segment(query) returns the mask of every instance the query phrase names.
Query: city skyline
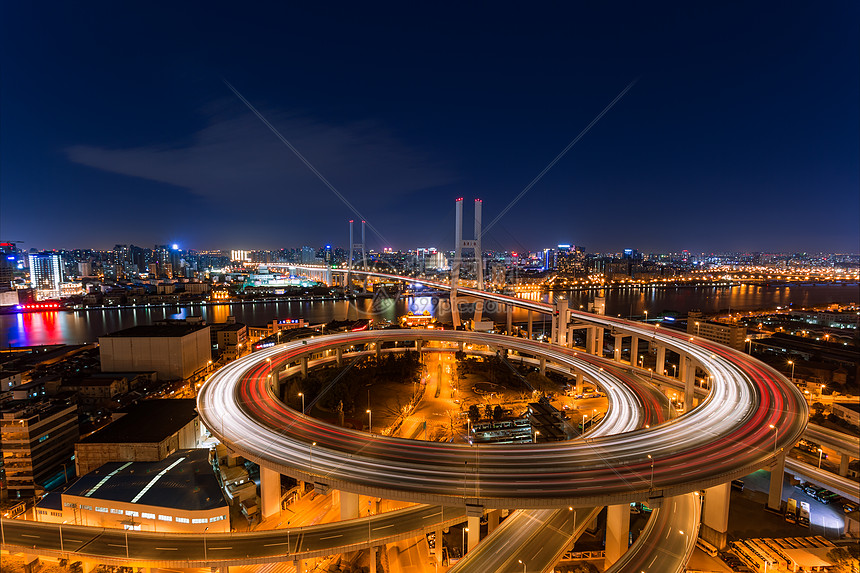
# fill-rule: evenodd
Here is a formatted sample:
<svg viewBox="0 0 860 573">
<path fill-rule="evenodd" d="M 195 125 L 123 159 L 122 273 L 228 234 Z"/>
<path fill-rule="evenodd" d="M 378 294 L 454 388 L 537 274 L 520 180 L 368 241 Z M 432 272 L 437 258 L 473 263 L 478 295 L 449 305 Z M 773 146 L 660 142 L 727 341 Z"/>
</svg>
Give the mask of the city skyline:
<svg viewBox="0 0 860 573">
<path fill-rule="evenodd" d="M 154 236 L 192 248 L 254 248 L 345 242 L 347 219 L 358 218 L 224 85 L 227 80 L 387 239 L 368 232 L 369 249 L 425 244 L 448 250 L 453 243 L 453 198 L 483 198 L 486 221 L 494 220 L 626 87 L 630 88 L 483 238 L 486 250 L 522 251 L 540 244 L 580 243 L 599 253 L 633 246 L 641 251 L 855 252 L 859 234 L 858 211 L 857 62 L 849 22 L 856 21 L 857 6 L 838 4 L 744 11 L 725 6 L 686 13 L 630 5 L 620 12 L 607 7 L 569 8 L 557 11 L 488 14 L 464 9 L 455 15 L 341 9 L 332 18 L 309 6 L 234 15 L 229 21 L 219 13 L 180 8 L 169 15 L 114 6 L 103 14 L 60 6 L 46 15 L 28 6 L 4 6 L 3 43 L 18 49 L 3 51 L 2 168 L 0 172 L 2 239 L 50 248 L 111 247 L 119 235 L 128 243 L 151 244 Z"/>
</svg>

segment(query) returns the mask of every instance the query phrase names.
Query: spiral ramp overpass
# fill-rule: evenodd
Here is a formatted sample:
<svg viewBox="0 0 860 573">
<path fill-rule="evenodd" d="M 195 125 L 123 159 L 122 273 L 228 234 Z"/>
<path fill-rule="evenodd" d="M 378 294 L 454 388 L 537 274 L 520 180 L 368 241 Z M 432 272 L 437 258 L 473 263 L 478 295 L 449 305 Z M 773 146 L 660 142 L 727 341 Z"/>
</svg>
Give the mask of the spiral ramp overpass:
<svg viewBox="0 0 860 573">
<path fill-rule="evenodd" d="M 174 567 L 223 566 L 304 559 L 378 546 L 468 520 L 474 524 L 482 513 L 499 509 L 518 509 L 451 570 L 462 571 L 521 571 L 524 562 L 530 571 L 547 571 L 602 507 L 609 506 L 608 521 L 620 524 L 623 509 L 632 501 L 646 501 L 656 509 L 636 544 L 618 554 L 610 571 L 682 571 L 696 540 L 702 504 L 699 492 L 705 491 L 703 522 L 725 532 L 729 481 L 763 467 L 781 472 L 785 453 L 804 432 L 808 412 L 802 396 L 783 376 L 750 357 L 719 345 L 627 321 L 569 310 L 563 321 L 612 330 L 616 335 L 634 336 L 675 352 L 713 377 L 709 395 L 683 415 L 669 421 L 660 411 L 666 407 L 643 399 L 641 370 L 563 346 L 497 335 L 457 331 L 384 330 L 325 336 L 264 349 L 219 370 L 202 389 L 197 405 L 206 426 L 233 450 L 261 464 L 264 472 L 281 473 L 325 488 L 422 504 L 398 511 L 326 525 L 245 534 L 179 535 L 130 532 L 123 543 L 124 532 L 74 526 L 75 540 L 62 546 L 56 525 L 2 520 L 5 546 L 38 549 L 39 553 L 90 556 L 100 562 L 120 564 L 132 562 Z M 331 426 L 291 409 L 275 397 L 280 378 L 307 367 L 310 356 L 346 346 L 376 347 L 387 340 L 478 345 L 517 354 L 542 366 L 583 375 L 606 391 L 611 405 L 605 420 L 585 438 L 546 444 L 481 446 L 415 441 L 363 433 Z M 462 294 L 551 314 L 557 309 L 550 305 L 460 288 Z"/>
</svg>

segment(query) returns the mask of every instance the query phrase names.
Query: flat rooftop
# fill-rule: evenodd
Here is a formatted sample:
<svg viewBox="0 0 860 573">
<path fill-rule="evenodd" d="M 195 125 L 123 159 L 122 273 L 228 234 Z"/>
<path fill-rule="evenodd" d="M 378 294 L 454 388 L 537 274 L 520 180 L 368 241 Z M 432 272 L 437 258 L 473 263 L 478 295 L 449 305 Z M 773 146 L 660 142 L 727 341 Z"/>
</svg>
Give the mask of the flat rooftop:
<svg viewBox="0 0 860 573">
<path fill-rule="evenodd" d="M 151 338 L 158 337 L 177 338 L 186 336 L 209 326 L 208 325 L 198 324 L 164 324 L 160 325 L 140 325 L 108 334 L 100 338 L 119 338 L 123 337 L 128 338 L 134 337 L 139 338 Z"/>
<path fill-rule="evenodd" d="M 227 505 L 209 460 L 209 451 L 205 449 L 180 450 L 159 462 L 110 462 L 76 480 L 63 494 L 100 500 L 112 501 L 186 510 L 209 510 Z"/>
<path fill-rule="evenodd" d="M 125 414 L 118 419 L 83 439 L 79 443 L 157 443 L 174 434 L 197 417 L 196 399 L 159 399 L 157 400 L 144 400 L 121 411 Z"/>
</svg>

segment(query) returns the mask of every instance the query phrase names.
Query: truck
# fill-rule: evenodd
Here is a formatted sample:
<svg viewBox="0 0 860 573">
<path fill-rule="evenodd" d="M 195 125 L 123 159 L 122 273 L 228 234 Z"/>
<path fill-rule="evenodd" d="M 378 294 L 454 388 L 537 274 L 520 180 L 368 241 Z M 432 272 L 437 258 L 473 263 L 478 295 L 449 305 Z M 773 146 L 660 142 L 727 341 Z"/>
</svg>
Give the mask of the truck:
<svg viewBox="0 0 860 573">
<path fill-rule="evenodd" d="M 809 502 L 801 501 L 797 516 L 797 524 L 806 527 L 810 527 L 810 507 Z"/>
<path fill-rule="evenodd" d="M 797 500 L 793 498 L 789 498 L 787 501 L 787 505 L 784 517 L 785 521 L 791 523 L 797 523 L 797 519 L 798 507 Z"/>
</svg>

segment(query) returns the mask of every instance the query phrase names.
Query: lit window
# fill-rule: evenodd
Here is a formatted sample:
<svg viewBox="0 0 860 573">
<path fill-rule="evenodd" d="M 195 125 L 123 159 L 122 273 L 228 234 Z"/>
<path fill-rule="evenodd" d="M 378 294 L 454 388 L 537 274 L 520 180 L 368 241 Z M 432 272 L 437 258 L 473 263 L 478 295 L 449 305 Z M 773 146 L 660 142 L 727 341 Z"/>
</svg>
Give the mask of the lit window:
<svg viewBox="0 0 860 573">
<path fill-rule="evenodd" d="M 225 516 L 216 516 L 209 519 L 209 522 L 214 522 L 218 521 L 226 519 L 225 518 Z"/>
<path fill-rule="evenodd" d="M 207 523 L 209 521 L 205 518 L 194 518 L 196 519 L 192 519 L 192 523 L 195 524 Z"/>
<path fill-rule="evenodd" d="M 158 519 L 162 521 L 170 522 L 173 520 L 171 516 L 160 515 L 159 514 Z"/>
<path fill-rule="evenodd" d="M 188 518 L 178 517 L 176 518 L 176 522 L 181 523 L 190 523 L 190 521 Z"/>
<path fill-rule="evenodd" d="M 108 509 L 103 507 L 100 507 L 96 506 L 95 509 L 96 512 L 107 513 L 108 511 Z"/>
<path fill-rule="evenodd" d="M 123 510 L 114 508 L 111 508 L 109 513 L 122 515 L 123 514 Z"/>
<path fill-rule="evenodd" d="M 143 512 L 141 515 L 142 518 L 151 519 L 155 519 L 156 517 L 156 515 L 152 513 Z"/>
<path fill-rule="evenodd" d="M 126 510 L 125 513 L 126 516 L 138 517 L 139 515 L 140 514 L 136 511 L 130 510 Z"/>
</svg>

